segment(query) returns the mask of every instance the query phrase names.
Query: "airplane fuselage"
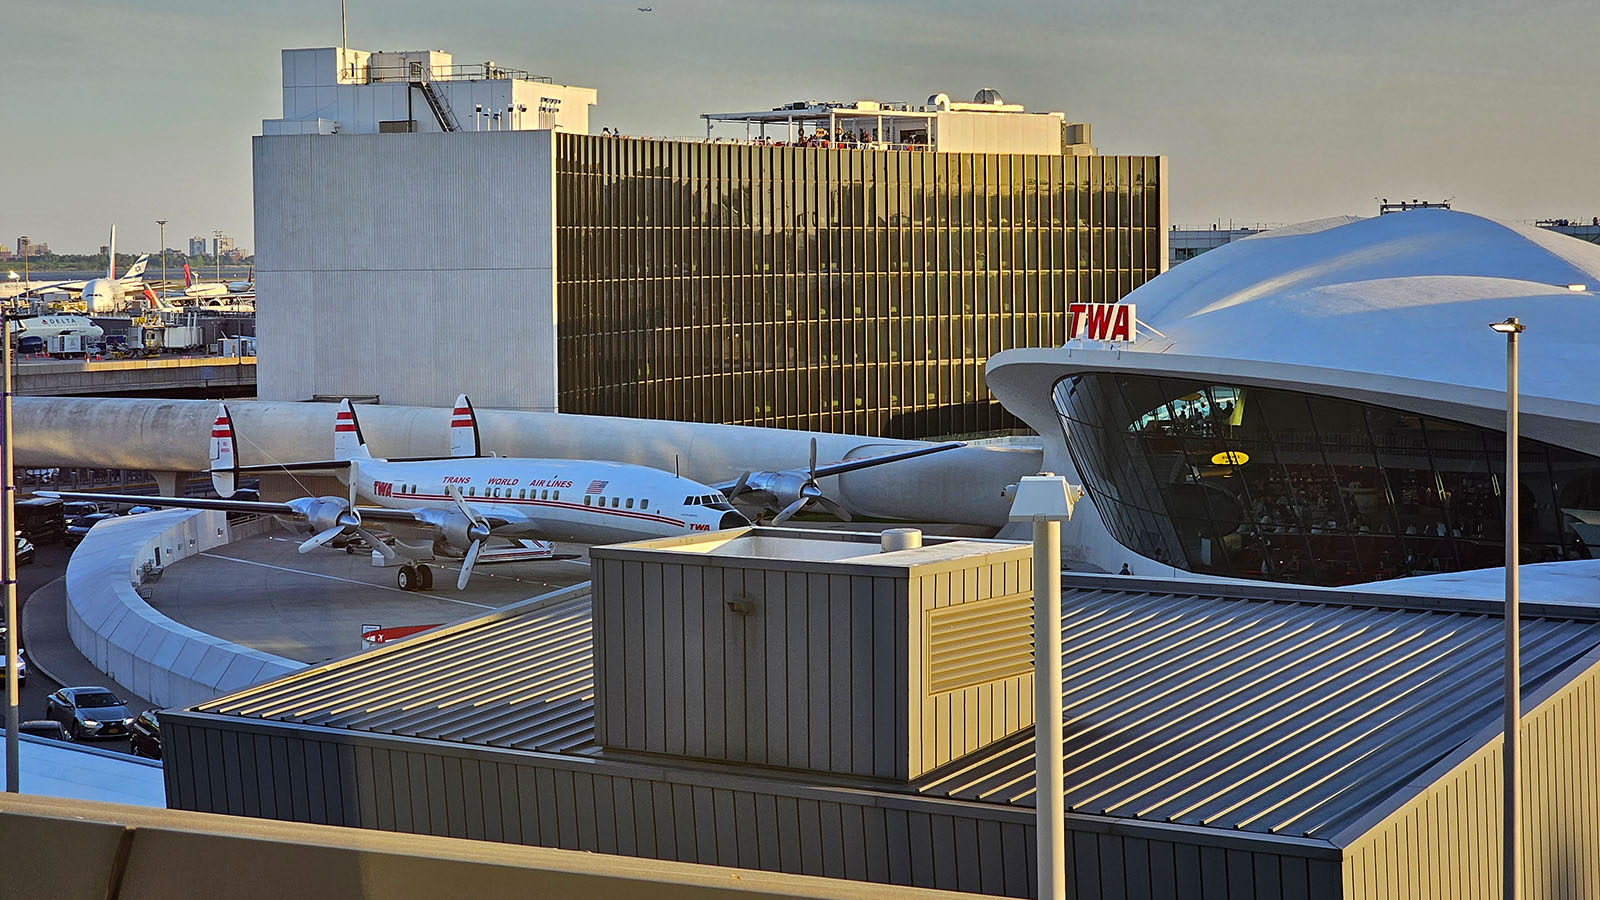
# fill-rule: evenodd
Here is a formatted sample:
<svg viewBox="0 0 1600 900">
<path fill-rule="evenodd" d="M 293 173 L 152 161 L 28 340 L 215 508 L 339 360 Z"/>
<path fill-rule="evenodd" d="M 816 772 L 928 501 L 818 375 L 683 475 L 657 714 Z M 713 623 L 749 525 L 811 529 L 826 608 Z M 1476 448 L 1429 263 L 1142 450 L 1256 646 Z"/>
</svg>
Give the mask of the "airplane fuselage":
<svg viewBox="0 0 1600 900">
<path fill-rule="evenodd" d="M 588 543 L 608 543 L 738 527 L 748 524 L 714 488 L 655 469 L 620 463 L 551 459 L 464 457 L 450 460 L 406 462 L 362 459 L 353 469 L 358 502 L 394 508 L 458 509 L 449 491 L 457 488 L 466 504 L 481 515 L 526 518 L 537 525 L 533 538 Z"/>
</svg>

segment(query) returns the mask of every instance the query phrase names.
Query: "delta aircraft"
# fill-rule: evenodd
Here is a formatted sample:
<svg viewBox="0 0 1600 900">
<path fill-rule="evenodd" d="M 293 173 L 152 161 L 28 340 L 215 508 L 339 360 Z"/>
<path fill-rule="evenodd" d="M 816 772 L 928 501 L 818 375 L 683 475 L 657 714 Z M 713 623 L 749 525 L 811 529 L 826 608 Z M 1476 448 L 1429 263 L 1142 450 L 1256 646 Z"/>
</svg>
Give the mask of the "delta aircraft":
<svg viewBox="0 0 1600 900">
<path fill-rule="evenodd" d="M 351 401 L 341 400 L 334 422 L 334 460 L 243 466 L 237 461 L 234 426 L 224 404 L 212 427 L 210 451 L 212 483 L 220 497 L 232 497 L 240 474 L 294 471 L 336 471 L 349 488 L 348 497 L 305 497 L 285 502 L 49 492 L 37 493 L 62 499 L 263 513 L 284 517 L 312 535 L 298 547 L 302 554 L 339 539 L 363 538 L 375 551 L 374 565 L 399 566 L 396 581 L 401 590 L 429 590 L 434 576 L 428 565 L 438 542 L 464 555 L 456 588 L 464 590 L 488 540 L 517 542 L 540 540 L 608 543 L 748 526 L 720 489 L 647 466 L 603 461 L 501 457 L 483 454 L 473 407 L 465 394 L 458 396 L 450 422 L 450 457 L 386 459 L 371 456 Z M 814 442 L 809 470 L 745 473 L 733 484 L 736 492 L 748 492 L 786 504 L 774 522 L 782 522 L 813 502 L 848 520 L 849 514 L 821 496 L 816 479 L 962 446 L 957 441 L 817 467 Z M 367 531 L 367 524 L 377 524 L 394 536 L 392 545 Z"/>
</svg>

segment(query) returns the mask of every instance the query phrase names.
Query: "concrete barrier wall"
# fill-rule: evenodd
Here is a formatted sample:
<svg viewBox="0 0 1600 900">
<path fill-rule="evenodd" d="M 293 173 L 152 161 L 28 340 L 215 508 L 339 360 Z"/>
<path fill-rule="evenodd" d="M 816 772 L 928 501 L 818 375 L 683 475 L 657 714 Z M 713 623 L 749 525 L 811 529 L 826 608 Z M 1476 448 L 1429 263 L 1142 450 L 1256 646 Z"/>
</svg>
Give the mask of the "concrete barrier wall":
<svg viewBox="0 0 1600 900">
<path fill-rule="evenodd" d="M 281 900 L 286 897 L 320 900 L 378 897 L 387 900 L 435 900 L 464 897 L 480 900 L 639 898 L 666 900 L 977 900 L 978 896 L 835 879 L 420 835 L 401 834 L 0 793 L 0 846 L 5 847 L 3 896 L 51 900 L 115 897 L 125 900 Z"/>
<path fill-rule="evenodd" d="M 149 606 L 136 590 L 148 571 L 160 569 L 184 558 L 228 543 L 230 536 L 224 512 L 171 510 L 106 520 L 91 530 L 71 557 L 66 574 L 68 632 L 74 644 L 101 671 L 161 708 L 190 705 L 304 668 L 301 663 L 228 642 L 180 624 Z"/>
</svg>

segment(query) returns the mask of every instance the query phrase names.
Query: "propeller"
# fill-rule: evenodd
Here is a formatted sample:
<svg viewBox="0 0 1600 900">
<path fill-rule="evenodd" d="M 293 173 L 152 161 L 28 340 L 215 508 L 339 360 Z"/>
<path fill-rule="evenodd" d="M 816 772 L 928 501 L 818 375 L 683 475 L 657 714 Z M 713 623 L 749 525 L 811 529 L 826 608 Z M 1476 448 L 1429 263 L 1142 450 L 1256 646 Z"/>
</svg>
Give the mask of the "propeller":
<svg viewBox="0 0 1600 900">
<path fill-rule="evenodd" d="M 797 497 L 780 511 L 771 522 L 775 525 L 781 524 L 802 511 L 809 505 L 815 504 L 842 521 L 849 522 L 852 518 L 848 511 L 838 504 L 825 496 L 816 481 L 817 455 L 817 441 L 814 436 L 810 442 L 810 450 L 808 468 L 804 480 L 800 482 L 796 490 Z M 746 480 L 741 477 L 741 484 Z"/>
<path fill-rule="evenodd" d="M 464 535 L 470 543 L 465 554 L 457 584 L 458 590 L 464 590 L 467 586 L 473 569 L 480 555 L 484 541 L 491 535 L 491 526 L 466 503 L 458 485 L 450 485 L 447 491 L 469 524 Z"/>
<path fill-rule="evenodd" d="M 316 532 L 298 546 L 298 552 L 304 554 L 323 545 L 344 533 L 358 533 L 370 541 L 375 540 L 362 529 L 360 516 L 345 499 L 336 497 L 321 497 L 317 498 L 303 498 L 290 503 L 305 518 L 307 525 Z"/>
</svg>

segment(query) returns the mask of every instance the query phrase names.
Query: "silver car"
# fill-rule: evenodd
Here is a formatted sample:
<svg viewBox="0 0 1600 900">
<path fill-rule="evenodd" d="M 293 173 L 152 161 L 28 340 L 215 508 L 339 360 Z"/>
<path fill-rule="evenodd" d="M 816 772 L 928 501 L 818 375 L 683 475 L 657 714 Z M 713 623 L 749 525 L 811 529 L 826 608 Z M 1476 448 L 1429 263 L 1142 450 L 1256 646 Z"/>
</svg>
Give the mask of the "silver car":
<svg viewBox="0 0 1600 900">
<path fill-rule="evenodd" d="M 97 687 L 65 687 L 48 696 L 46 706 L 46 718 L 60 722 L 72 740 L 81 740 L 99 738 L 122 738 L 127 736 L 134 717 L 120 698 L 107 688 Z"/>
</svg>

